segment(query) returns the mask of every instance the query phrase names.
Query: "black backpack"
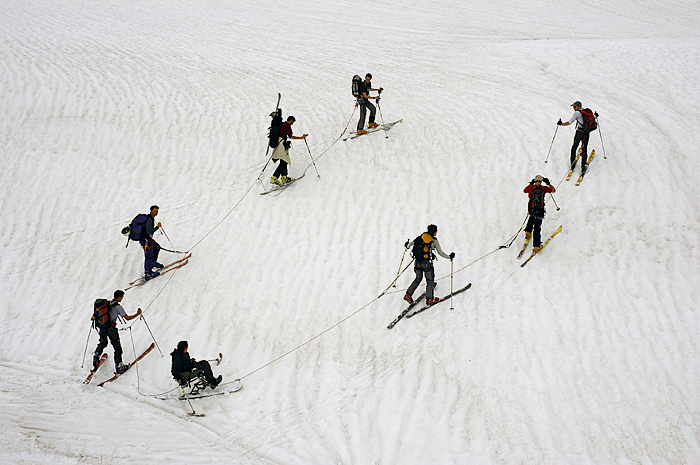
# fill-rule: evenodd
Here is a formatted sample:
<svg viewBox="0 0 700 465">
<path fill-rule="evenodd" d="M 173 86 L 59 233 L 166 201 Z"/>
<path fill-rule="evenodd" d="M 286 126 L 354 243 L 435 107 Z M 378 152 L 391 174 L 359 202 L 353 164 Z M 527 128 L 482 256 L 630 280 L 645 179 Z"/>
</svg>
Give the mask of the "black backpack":
<svg viewBox="0 0 700 465">
<path fill-rule="evenodd" d="M 352 79 L 352 93 L 354 97 L 359 98 L 363 96 L 361 92 L 360 91 L 360 86 L 362 82 L 362 78 L 358 75 L 354 75 Z"/>
<path fill-rule="evenodd" d="M 532 191 L 532 198 L 529 203 L 529 212 L 532 216 L 539 217 L 544 217 L 545 211 L 545 193 L 544 188 L 540 187 L 534 187 Z"/>
<path fill-rule="evenodd" d="M 106 299 L 98 298 L 94 303 L 94 309 L 93 311 L 94 323 L 97 328 L 105 326 L 107 327 L 114 326 L 109 316 L 109 310 L 111 306 L 111 302 Z"/>
<path fill-rule="evenodd" d="M 580 110 L 582 116 L 583 122 L 582 130 L 588 133 L 596 130 L 598 125 L 596 120 L 595 113 L 591 109 L 588 108 Z"/>
<path fill-rule="evenodd" d="M 278 145 L 281 132 L 282 124 L 283 126 L 282 110 L 279 108 L 270 114 L 272 119 L 271 124 L 268 135 L 269 139 L 269 147 L 275 149 Z"/>
<path fill-rule="evenodd" d="M 432 237 L 428 233 L 424 233 L 419 236 L 414 240 L 413 245 L 412 254 L 415 260 L 423 261 L 427 261 L 432 259 L 430 249 L 430 245 L 433 241 Z M 427 234 L 430 237 L 429 242 L 426 243 L 422 237 Z"/>
</svg>

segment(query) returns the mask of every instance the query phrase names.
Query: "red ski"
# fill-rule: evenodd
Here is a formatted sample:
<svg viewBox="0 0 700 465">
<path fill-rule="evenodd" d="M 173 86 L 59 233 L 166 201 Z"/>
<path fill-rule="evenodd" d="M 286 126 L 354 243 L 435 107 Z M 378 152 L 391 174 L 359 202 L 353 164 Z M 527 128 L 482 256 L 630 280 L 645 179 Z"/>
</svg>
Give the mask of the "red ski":
<svg viewBox="0 0 700 465">
<path fill-rule="evenodd" d="M 93 377 L 96 372 L 105 361 L 108 357 L 108 353 L 103 353 L 98 363 L 97 367 L 93 368 L 90 372 L 86 379 L 84 380 L 83 384 L 87 384 L 86 385 L 90 383 Z"/>
<path fill-rule="evenodd" d="M 130 364 L 128 366 L 129 369 L 134 366 L 137 362 L 143 358 L 155 347 L 155 343 L 151 343 L 149 347 L 139 356 Z M 120 374 L 115 374 L 114 376 L 99 384 L 97 385 L 100 386 L 100 387 L 109 382 L 113 381 L 119 377 L 123 374 L 127 372 L 126 371 Z"/>
<path fill-rule="evenodd" d="M 152 281 L 152 280 L 164 275 L 165 274 L 184 266 L 188 263 L 188 259 L 184 259 L 186 260 L 179 262 L 176 266 L 171 266 L 165 270 L 165 268 L 159 271 L 159 275 L 146 281 L 143 278 L 135 283 L 124 289 L 125 291 L 135 287 L 141 286 L 148 282 Z"/>
</svg>

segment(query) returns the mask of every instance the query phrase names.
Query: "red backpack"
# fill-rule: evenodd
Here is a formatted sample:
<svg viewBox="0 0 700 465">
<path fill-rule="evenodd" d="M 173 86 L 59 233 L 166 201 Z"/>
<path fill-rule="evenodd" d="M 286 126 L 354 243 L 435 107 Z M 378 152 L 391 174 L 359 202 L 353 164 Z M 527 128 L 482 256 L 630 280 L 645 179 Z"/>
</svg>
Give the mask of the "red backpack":
<svg viewBox="0 0 700 465">
<path fill-rule="evenodd" d="M 583 118 L 583 123 L 582 130 L 587 133 L 591 132 L 597 129 L 598 124 L 597 123 L 595 114 L 590 108 L 586 108 L 581 110 L 580 111 Z"/>
<path fill-rule="evenodd" d="M 94 320 L 96 327 L 107 326 L 113 326 L 111 319 L 110 321 L 109 311 L 111 302 L 106 299 L 98 298 L 94 303 L 94 310 L 93 314 Z"/>
</svg>

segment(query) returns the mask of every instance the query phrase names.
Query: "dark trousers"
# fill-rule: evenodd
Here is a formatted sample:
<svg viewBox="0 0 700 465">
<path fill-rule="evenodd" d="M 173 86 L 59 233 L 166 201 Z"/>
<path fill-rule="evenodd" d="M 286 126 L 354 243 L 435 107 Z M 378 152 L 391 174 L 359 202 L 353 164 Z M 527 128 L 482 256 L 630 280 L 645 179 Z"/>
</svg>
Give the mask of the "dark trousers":
<svg viewBox="0 0 700 465">
<path fill-rule="evenodd" d="M 144 240 L 141 245 L 143 246 L 145 255 L 145 262 L 144 266 L 146 275 L 152 271 L 155 262 L 157 262 L 158 256 L 161 249 L 160 245 L 154 240 L 148 241 Z"/>
<path fill-rule="evenodd" d="M 360 103 L 360 111 L 358 124 L 356 129 L 359 131 L 364 129 L 365 120 L 366 116 L 366 111 L 368 107 L 370 111 L 369 119 L 369 123 L 374 123 L 375 121 L 376 109 L 375 105 L 367 101 L 363 102 L 365 103 Z"/>
<path fill-rule="evenodd" d="M 288 165 L 286 161 L 279 159 L 279 164 L 277 168 L 273 174 L 274 177 L 287 176 L 288 174 Z"/>
<path fill-rule="evenodd" d="M 582 167 L 587 164 L 587 146 L 589 139 L 589 133 L 585 133 L 582 131 L 576 131 L 574 141 L 571 150 L 570 158 L 571 164 L 571 170 L 575 169 L 575 165 L 577 150 L 580 143 L 582 146 L 582 154 L 581 152 Z"/>
<path fill-rule="evenodd" d="M 216 380 L 214 376 L 210 365 L 208 361 L 203 360 L 196 363 L 195 367 L 189 372 L 184 372 L 180 374 L 180 380 L 187 382 L 196 377 L 203 375 L 208 384 L 214 384 Z"/>
<path fill-rule="evenodd" d="M 431 300 L 434 296 L 434 290 L 435 284 L 434 279 L 435 275 L 432 262 L 416 262 L 414 270 L 416 274 L 416 277 L 409 287 L 407 292 L 411 297 L 423 279 L 423 275 L 425 275 L 426 281 L 426 298 Z"/>
<path fill-rule="evenodd" d="M 115 366 L 119 365 L 122 361 L 122 353 L 123 353 L 117 328 L 109 326 L 99 326 L 99 337 L 100 337 L 98 345 L 94 353 L 99 357 L 108 344 L 108 339 L 114 349 L 114 354 Z"/>
<path fill-rule="evenodd" d="M 533 246 L 537 247 L 541 246 L 541 228 L 543 217 L 541 217 L 530 215 L 525 230 L 525 232 L 533 234 Z"/>
</svg>

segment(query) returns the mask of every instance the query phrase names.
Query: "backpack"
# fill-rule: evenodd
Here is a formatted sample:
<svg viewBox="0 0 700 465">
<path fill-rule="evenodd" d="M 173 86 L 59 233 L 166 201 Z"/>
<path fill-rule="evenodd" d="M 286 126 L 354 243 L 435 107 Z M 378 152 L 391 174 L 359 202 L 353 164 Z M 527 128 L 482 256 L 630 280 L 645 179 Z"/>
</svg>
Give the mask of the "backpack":
<svg viewBox="0 0 700 465">
<path fill-rule="evenodd" d="M 98 298 L 94 303 L 93 318 L 94 316 L 94 323 L 96 327 L 108 326 L 113 326 L 109 316 L 109 310 L 111 306 L 111 302 L 106 299 Z"/>
<path fill-rule="evenodd" d="M 423 233 L 414 240 L 413 245 L 412 253 L 415 260 L 424 261 L 428 261 L 432 259 L 430 250 L 430 246 L 434 239 L 427 233 Z"/>
<path fill-rule="evenodd" d="M 270 114 L 271 118 L 272 116 L 271 124 L 268 135 L 269 139 L 269 147 L 275 149 L 278 145 L 281 132 L 282 124 L 283 126 L 282 110 L 279 108 Z"/>
<path fill-rule="evenodd" d="M 150 214 L 139 214 L 131 221 L 129 228 L 129 239 L 135 241 L 140 241 L 141 239 L 145 239 L 145 223 L 149 215 Z"/>
<path fill-rule="evenodd" d="M 362 81 L 362 79 L 359 75 L 355 75 L 352 79 L 352 95 L 357 98 L 358 98 L 362 97 L 362 93 L 360 91 L 360 85 Z"/>
<path fill-rule="evenodd" d="M 534 187 L 532 191 L 532 198 L 529 203 L 528 208 L 529 212 L 532 216 L 539 217 L 544 217 L 545 211 L 545 193 L 544 188 L 540 187 Z"/>
<path fill-rule="evenodd" d="M 583 123 L 582 130 L 587 133 L 591 132 L 597 129 L 598 124 L 597 123 L 594 112 L 590 108 L 579 110 L 583 118 Z"/>
</svg>

